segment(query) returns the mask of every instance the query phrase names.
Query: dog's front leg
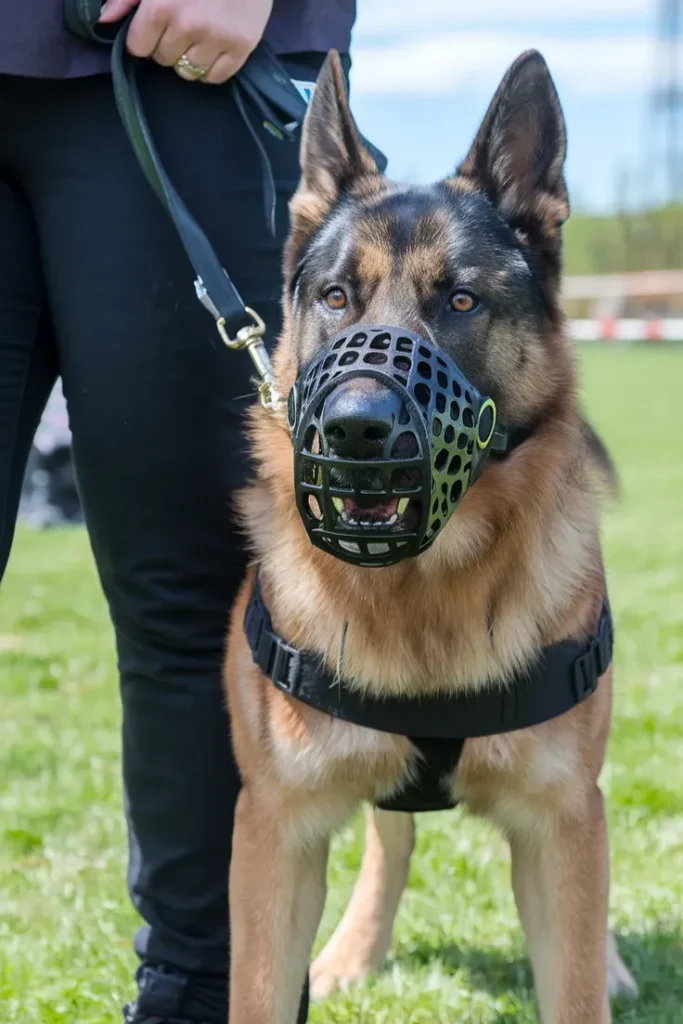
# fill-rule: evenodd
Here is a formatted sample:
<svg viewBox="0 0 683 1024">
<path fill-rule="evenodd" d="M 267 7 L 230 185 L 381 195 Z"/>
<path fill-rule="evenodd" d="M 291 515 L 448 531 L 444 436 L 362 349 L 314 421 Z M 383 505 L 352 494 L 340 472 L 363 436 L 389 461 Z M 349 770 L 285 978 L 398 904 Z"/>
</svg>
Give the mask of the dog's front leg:
<svg viewBox="0 0 683 1024">
<path fill-rule="evenodd" d="M 513 889 L 529 948 L 543 1024 L 609 1024 L 610 1016 L 607 990 L 608 902 L 609 880 L 608 845 L 603 796 L 596 785 L 587 794 L 581 813 L 566 814 L 560 811 L 537 818 L 530 829 L 514 830 L 511 840 Z"/>
<path fill-rule="evenodd" d="M 296 833 L 294 816 L 289 817 L 271 798 L 267 805 L 246 785 L 240 794 L 236 811 L 230 874 L 231 963 L 229 1024 L 295 1024 L 313 943 L 324 905 L 326 868 L 328 845 L 327 837 L 314 839 Z"/>
<path fill-rule="evenodd" d="M 389 951 L 394 921 L 402 893 L 405 888 L 414 841 L 414 823 L 411 815 L 368 808 L 365 833 L 365 849 L 360 873 L 349 904 L 343 917 L 329 941 L 311 968 L 311 994 L 314 999 L 325 998 L 335 989 L 364 979 L 369 972 L 376 969 Z"/>
</svg>

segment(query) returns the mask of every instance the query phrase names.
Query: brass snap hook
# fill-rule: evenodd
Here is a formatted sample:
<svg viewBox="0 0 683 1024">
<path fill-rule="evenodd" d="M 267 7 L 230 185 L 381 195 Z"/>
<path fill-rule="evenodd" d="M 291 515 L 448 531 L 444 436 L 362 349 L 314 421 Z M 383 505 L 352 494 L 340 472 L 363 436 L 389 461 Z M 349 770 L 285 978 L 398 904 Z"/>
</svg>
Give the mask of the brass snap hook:
<svg viewBox="0 0 683 1024">
<path fill-rule="evenodd" d="M 275 411 L 280 405 L 283 400 L 275 388 L 273 380 L 270 359 L 263 341 L 266 326 L 260 315 L 250 308 L 245 306 L 246 313 L 252 318 L 253 322 L 239 329 L 235 337 L 231 339 L 226 329 L 224 317 L 217 318 L 216 325 L 222 340 L 229 349 L 236 351 L 247 349 L 260 378 L 258 389 L 262 405 L 266 408 Z"/>
<path fill-rule="evenodd" d="M 216 325 L 222 340 L 227 347 L 233 350 L 240 350 L 251 344 L 255 341 L 263 337 L 266 329 L 265 323 L 262 319 L 255 311 L 250 308 L 245 306 L 245 311 L 253 320 L 253 324 L 247 324 L 239 330 L 234 338 L 230 338 L 226 328 L 225 318 L 221 316 L 216 320 Z"/>
</svg>

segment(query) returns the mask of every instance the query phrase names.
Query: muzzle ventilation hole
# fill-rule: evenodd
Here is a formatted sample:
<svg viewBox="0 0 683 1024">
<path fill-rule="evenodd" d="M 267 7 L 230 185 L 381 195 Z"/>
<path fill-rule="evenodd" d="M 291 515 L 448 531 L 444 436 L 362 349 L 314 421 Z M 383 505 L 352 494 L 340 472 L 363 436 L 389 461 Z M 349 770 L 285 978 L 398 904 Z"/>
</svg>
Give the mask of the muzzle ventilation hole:
<svg viewBox="0 0 683 1024">
<path fill-rule="evenodd" d="M 323 517 L 322 516 L 322 511 L 318 501 L 314 495 L 309 494 L 307 503 L 310 511 L 313 516 L 316 520 L 321 521 Z"/>
<path fill-rule="evenodd" d="M 304 438 L 304 450 L 312 454 L 319 454 L 321 449 L 320 444 L 320 434 L 315 424 L 311 424 L 306 431 Z"/>
</svg>

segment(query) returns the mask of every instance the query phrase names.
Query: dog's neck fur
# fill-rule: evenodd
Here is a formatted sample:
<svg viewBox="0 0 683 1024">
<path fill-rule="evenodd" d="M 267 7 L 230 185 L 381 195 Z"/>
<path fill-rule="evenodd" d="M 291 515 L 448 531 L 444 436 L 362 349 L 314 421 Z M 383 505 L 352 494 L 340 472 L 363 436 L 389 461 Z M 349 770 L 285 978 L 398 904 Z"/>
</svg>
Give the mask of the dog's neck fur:
<svg viewBox="0 0 683 1024">
<path fill-rule="evenodd" d="M 319 652 L 329 666 L 348 679 L 379 693 L 471 687 L 502 679 L 537 655 L 540 648 L 565 636 L 587 634 L 595 625 L 605 589 L 598 539 L 598 497 L 572 387 L 555 411 L 522 446 L 500 463 L 490 463 L 433 547 L 417 558 L 382 570 L 352 567 L 311 546 L 295 507 L 291 441 L 284 419 L 256 409 L 252 419 L 252 446 L 258 462 L 258 480 L 241 496 L 241 512 L 259 563 L 263 589 L 276 629 L 293 645 Z"/>
</svg>

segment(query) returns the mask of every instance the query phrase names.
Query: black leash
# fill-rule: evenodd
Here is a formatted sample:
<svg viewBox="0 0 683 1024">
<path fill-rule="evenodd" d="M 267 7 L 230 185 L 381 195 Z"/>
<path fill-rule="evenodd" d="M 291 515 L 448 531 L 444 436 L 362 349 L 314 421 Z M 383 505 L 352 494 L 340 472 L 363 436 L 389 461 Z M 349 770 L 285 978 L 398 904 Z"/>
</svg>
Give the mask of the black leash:
<svg viewBox="0 0 683 1024">
<path fill-rule="evenodd" d="M 223 342 L 233 350 L 247 348 L 261 379 L 259 390 L 262 402 L 269 407 L 277 405 L 280 399 L 273 387 L 269 358 L 263 342 L 266 326 L 258 313 L 247 307 L 204 232 L 190 212 L 168 177 L 155 146 L 144 111 L 136 77 L 139 60 L 128 53 L 125 43 L 130 22 L 135 14 L 135 10 L 120 25 L 100 25 L 101 0 L 64 0 L 65 19 L 72 32 L 87 40 L 112 47 L 112 77 L 117 106 L 123 125 L 145 177 L 172 220 L 195 273 L 195 288 L 198 299 L 214 319 Z M 270 162 L 252 116 L 277 139 L 295 143 L 308 106 L 268 43 L 262 41 L 228 85 L 257 149 L 262 169 L 267 224 L 274 234 L 276 194 Z M 381 172 L 388 162 L 381 152 L 364 139 Z"/>
<path fill-rule="evenodd" d="M 112 50 L 112 74 L 114 91 L 119 114 L 133 149 L 147 180 L 174 223 L 196 276 L 197 297 L 221 325 L 228 337 L 237 332 L 246 319 L 253 319 L 230 277 L 223 267 L 206 235 L 190 212 L 165 171 L 149 129 L 136 79 L 139 61 L 128 54 L 125 46 L 128 22 L 117 33 Z"/>
</svg>

